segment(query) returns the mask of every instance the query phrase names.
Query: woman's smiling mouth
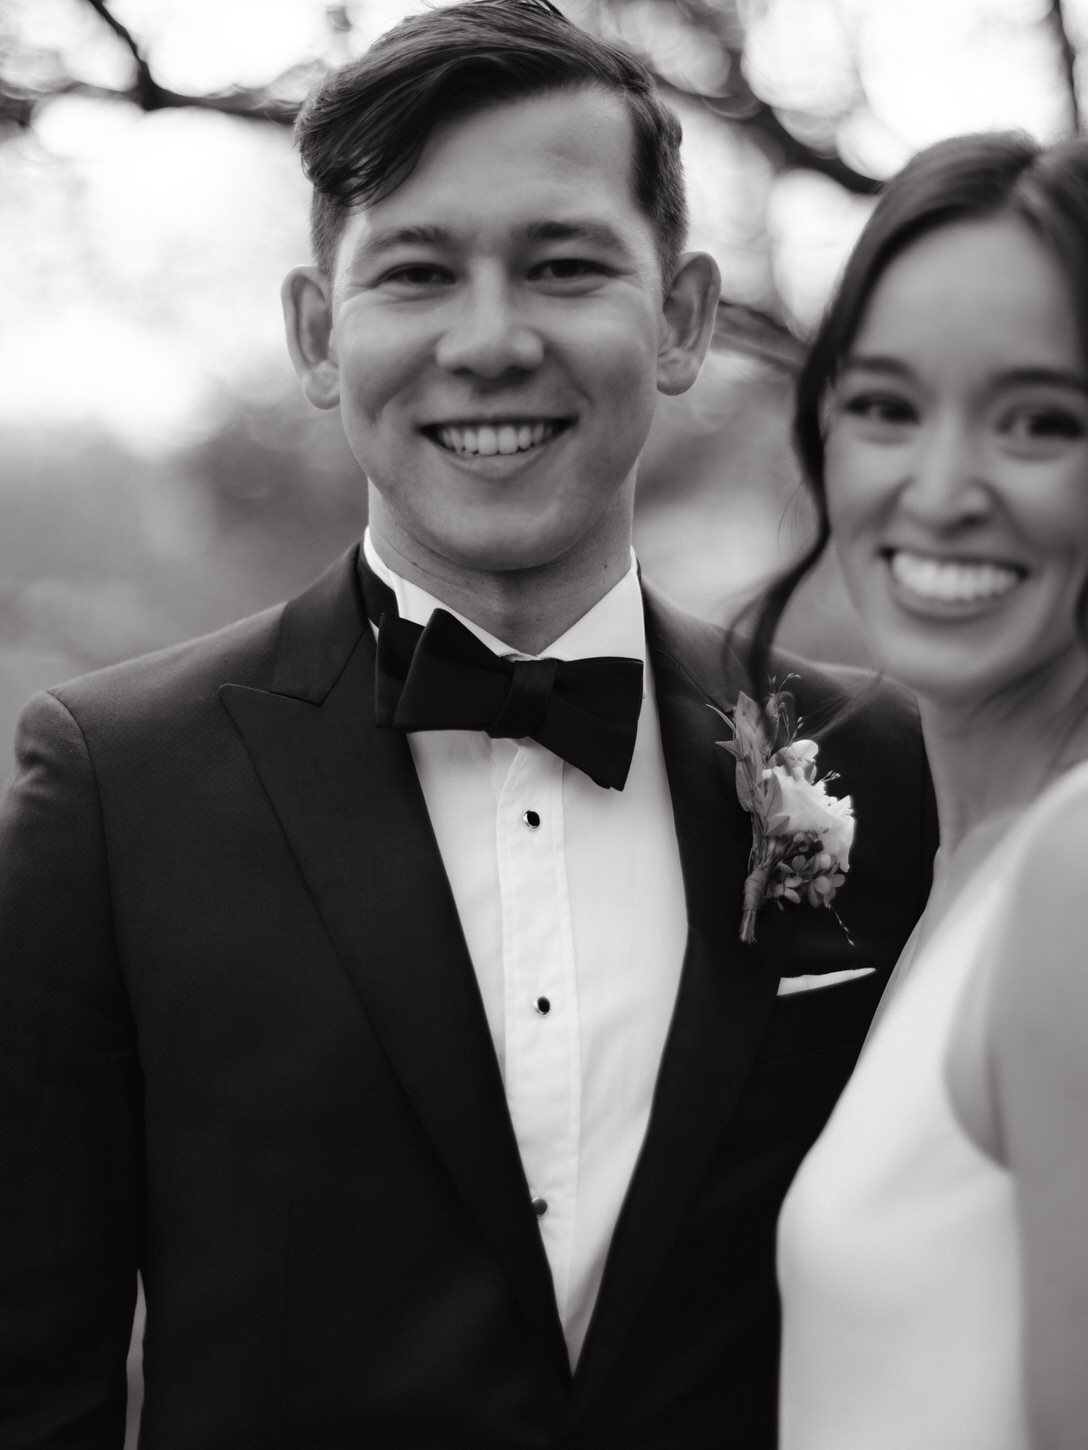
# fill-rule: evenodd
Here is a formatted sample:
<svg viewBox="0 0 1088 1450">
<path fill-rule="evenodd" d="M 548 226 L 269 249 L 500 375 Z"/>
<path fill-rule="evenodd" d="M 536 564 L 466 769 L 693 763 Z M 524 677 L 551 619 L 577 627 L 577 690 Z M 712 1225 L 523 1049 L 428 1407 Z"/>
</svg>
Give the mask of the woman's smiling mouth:
<svg viewBox="0 0 1088 1450">
<path fill-rule="evenodd" d="M 486 422 L 467 422 L 455 424 L 432 425 L 424 429 L 425 433 L 447 451 L 463 456 L 480 456 L 511 455 L 528 452 L 547 443 L 571 425 L 565 419 L 509 419 Z"/>
<path fill-rule="evenodd" d="M 1024 570 L 1001 562 L 986 560 L 953 559 L 894 549 L 885 552 L 893 581 L 902 591 L 915 599 L 940 605 L 965 606 L 988 604 L 1006 596 L 1026 577 Z"/>
</svg>

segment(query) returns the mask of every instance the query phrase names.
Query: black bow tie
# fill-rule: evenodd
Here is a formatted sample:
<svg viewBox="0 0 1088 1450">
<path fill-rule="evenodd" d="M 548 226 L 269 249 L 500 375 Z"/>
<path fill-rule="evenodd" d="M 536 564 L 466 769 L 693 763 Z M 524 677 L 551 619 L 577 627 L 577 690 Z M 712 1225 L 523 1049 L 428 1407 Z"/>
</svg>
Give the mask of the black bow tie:
<svg viewBox="0 0 1088 1450">
<path fill-rule="evenodd" d="M 378 623 L 376 724 L 404 731 L 446 729 L 482 729 L 493 737 L 532 738 L 603 786 L 622 790 L 631 765 L 642 698 L 642 662 L 631 658 L 610 657 L 565 661 L 555 659 L 519 660 L 498 656 L 447 611 L 436 609 L 425 627 L 399 618 L 393 593 L 376 577 L 359 554 L 363 587 L 369 616 Z"/>
</svg>

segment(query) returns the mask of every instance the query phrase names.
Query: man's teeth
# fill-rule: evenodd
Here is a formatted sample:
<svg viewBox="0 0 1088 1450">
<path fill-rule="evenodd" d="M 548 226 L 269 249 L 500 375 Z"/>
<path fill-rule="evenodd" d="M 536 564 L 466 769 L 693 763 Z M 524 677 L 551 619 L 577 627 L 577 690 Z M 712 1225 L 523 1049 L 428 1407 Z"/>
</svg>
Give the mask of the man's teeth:
<svg viewBox="0 0 1088 1450">
<path fill-rule="evenodd" d="M 1015 587 L 1022 577 L 1018 571 L 1002 564 L 990 562 L 973 563 L 940 559 L 897 550 L 891 555 L 890 566 L 893 578 L 915 595 L 948 603 L 971 603 L 1001 597 Z"/>
<path fill-rule="evenodd" d="M 547 441 L 559 430 L 559 425 L 553 422 L 526 422 L 495 425 L 446 425 L 436 431 L 441 445 L 457 453 L 488 456 L 498 454 L 513 454 L 526 451 Z"/>
</svg>

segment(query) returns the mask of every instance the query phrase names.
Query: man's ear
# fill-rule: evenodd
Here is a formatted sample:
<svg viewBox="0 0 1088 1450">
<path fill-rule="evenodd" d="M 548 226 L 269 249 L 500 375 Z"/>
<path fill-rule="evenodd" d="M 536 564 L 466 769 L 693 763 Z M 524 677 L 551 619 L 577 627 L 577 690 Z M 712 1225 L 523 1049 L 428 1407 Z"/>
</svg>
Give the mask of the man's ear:
<svg viewBox="0 0 1088 1450">
<path fill-rule="evenodd" d="M 713 334 L 720 287 L 720 271 L 713 258 L 702 251 L 683 254 L 663 305 L 665 329 L 658 354 L 657 387 L 662 394 L 677 395 L 687 391 L 695 382 Z"/>
<path fill-rule="evenodd" d="M 339 403 L 339 372 L 332 326 L 331 283 L 317 267 L 300 266 L 293 269 L 285 278 L 281 291 L 289 353 L 306 398 L 315 408 L 330 409 Z"/>
</svg>

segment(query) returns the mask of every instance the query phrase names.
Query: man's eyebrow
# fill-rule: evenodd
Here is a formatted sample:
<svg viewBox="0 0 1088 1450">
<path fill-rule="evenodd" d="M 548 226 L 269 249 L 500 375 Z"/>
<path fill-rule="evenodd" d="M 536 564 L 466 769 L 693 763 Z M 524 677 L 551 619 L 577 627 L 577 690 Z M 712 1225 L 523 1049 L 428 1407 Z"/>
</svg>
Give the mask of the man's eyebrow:
<svg viewBox="0 0 1088 1450">
<path fill-rule="evenodd" d="M 543 220 L 530 223 L 525 229 L 526 240 L 537 242 L 542 241 L 581 242 L 610 250 L 628 252 L 629 247 L 622 235 L 608 223 L 592 219 L 573 219 L 564 221 L 556 220 Z"/>
<path fill-rule="evenodd" d="M 382 229 L 364 235 L 360 240 L 358 251 L 365 253 L 381 253 L 405 246 L 430 246 L 449 249 L 455 245 L 453 234 L 444 228 L 430 225 L 415 225 Z"/>
<path fill-rule="evenodd" d="M 630 247 L 620 232 L 606 222 L 593 219 L 549 220 L 530 221 L 518 234 L 528 243 L 563 242 L 588 245 L 630 256 Z M 375 256 L 404 247 L 421 246 L 454 251 L 458 245 L 457 236 L 447 228 L 435 225 L 419 224 L 379 229 L 363 235 L 356 250 L 358 255 Z"/>
</svg>

